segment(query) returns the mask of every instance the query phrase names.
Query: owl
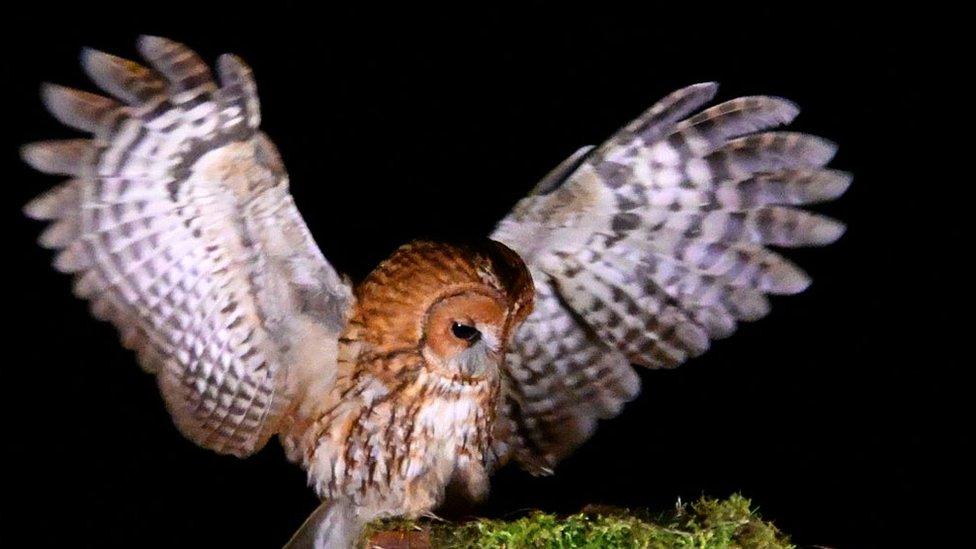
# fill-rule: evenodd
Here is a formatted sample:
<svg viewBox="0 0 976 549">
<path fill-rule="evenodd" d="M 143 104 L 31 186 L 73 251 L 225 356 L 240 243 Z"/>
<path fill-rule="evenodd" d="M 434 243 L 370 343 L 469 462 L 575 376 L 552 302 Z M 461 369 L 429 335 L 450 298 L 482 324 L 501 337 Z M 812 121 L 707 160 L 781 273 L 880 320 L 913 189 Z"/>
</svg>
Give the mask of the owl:
<svg viewBox="0 0 976 549">
<path fill-rule="evenodd" d="M 487 493 L 491 471 L 511 461 L 535 474 L 547 474 L 640 390 L 633 366 L 672 368 L 706 351 L 711 341 L 731 335 L 740 321 L 754 321 L 769 312 L 768 295 L 801 293 L 811 280 L 774 248 L 826 245 L 841 237 L 843 224 L 796 207 L 834 199 L 849 187 L 851 175 L 825 168 L 837 147 L 820 137 L 774 130 L 799 114 L 795 104 L 770 96 L 740 97 L 704 109 L 718 91 L 715 83 L 694 84 L 666 96 L 599 146 L 582 148 L 557 166 L 480 243 L 411 242 L 398 249 L 357 285 L 339 275 L 316 245 L 289 192 L 289 178 L 273 143 L 260 129 L 259 103 L 251 70 L 233 55 L 219 57 L 214 78 L 208 65 L 181 43 L 143 36 L 137 44 L 149 67 L 89 49 L 82 54 L 84 69 L 108 97 L 46 84 L 42 101 L 58 120 L 91 136 L 30 144 L 21 151 L 26 162 L 40 171 L 71 178 L 26 205 L 27 216 L 51 221 L 39 242 L 57 251 L 54 268 L 74 275 L 74 293 L 89 301 L 93 315 L 113 323 L 144 369 L 153 374 L 178 431 L 203 448 L 240 457 L 252 455 L 277 435 L 289 459 L 306 469 L 310 485 L 324 501 L 292 541 L 293 546 L 342 547 L 353 545 L 364 523 L 377 517 L 416 516 L 436 508 L 450 484 L 476 500 Z"/>
</svg>

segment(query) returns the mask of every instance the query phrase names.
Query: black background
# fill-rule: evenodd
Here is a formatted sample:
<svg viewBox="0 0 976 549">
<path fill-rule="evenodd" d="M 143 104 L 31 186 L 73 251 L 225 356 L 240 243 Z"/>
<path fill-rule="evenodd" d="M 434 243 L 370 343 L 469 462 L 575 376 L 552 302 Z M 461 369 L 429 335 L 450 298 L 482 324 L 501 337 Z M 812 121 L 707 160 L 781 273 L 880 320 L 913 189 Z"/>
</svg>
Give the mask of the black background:
<svg viewBox="0 0 976 549">
<path fill-rule="evenodd" d="M 838 7 L 805 6 L 795 11 L 741 4 L 719 10 L 692 7 L 680 13 L 658 7 L 534 5 L 507 12 L 357 9 L 305 11 L 282 1 L 253 10 L 241 4 L 205 10 L 200 6 L 34 8 L 6 18 L 3 40 L 4 235 L 8 330 L 2 371 L 5 477 L 1 541 L 71 542 L 86 546 L 280 546 L 317 503 L 300 469 L 286 462 L 277 442 L 245 461 L 196 449 L 173 429 L 150 377 L 142 373 L 109 326 L 89 319 L 84 304 L 71 297 L 67 280 L 48 267 L 50 254 L 33 244 L 40 227 L 18 212 L 27 200 L 56 181 L 20 165 L 15 147 L 30 140 L 69 135 L 42 111 L 36 88 L 44 80 L 88 88 L 76 59 L 82 45 L 132 57 L 138 33 L 158 34 L 185 42 L 209 59 L 232 50 L 254 68 L 263 104 L 264 128 L 282 151 L 298 205 L 328 258 L 357 279 L 398 245 L 415 237 L 473 237 L 487 234 L 497 220 L 553 166 L 581 145 L 600 141 L 664 94 L 692 82 L 721 81 L 720 99 L 759 93 L 789 97 L 804 109 L 794 128 L 828 137 L 841 145 L 833 166 L 855 172 L 855 184 L 841 200 L 818 209 L 849 223 L 848 233 L 834 247 L 789 253 L 814 276 L 815 284 L 801 296 L 774 300 L 773 312 L 676 371 L 642 371 L 643 394 L 548 478 L 532 478 L 512 468 L 498 473 L 483 514 L 498 516 L 528 508 L 574 512 L 587 502 L 665 508 L 683 500 L 742 492 L 801 545 L 864 546 L 907 544 L 925 514 L 940 514 L 945 501 L 930 498 L 929 487 L 956 489 L 951 443 L 970 438 L 969 429 L 955 426 L 965 406 L 957 373 L 966 361 L 950 355 L 959 341 L 948 306 L 959 304 L 957 273 L 968 269 L 950 250 L 963 236 L 952 209 L 971 176 L 936 176 L 936 166 L 953 168 L 960 157 L 946 153 L 935 119 L 958 120 L 950 103 L 961 65 L 941 66 L 957 51 L 939 38 L 952 34 L 927 14 L 914 12 L 854 13 Z"/>
</svg>

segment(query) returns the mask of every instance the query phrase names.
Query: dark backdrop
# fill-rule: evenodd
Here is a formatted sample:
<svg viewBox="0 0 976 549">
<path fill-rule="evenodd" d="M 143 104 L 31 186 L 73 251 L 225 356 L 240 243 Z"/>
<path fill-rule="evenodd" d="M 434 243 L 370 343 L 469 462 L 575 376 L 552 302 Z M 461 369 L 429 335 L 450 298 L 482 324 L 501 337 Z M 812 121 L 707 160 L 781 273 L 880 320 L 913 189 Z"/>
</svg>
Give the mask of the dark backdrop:
<svg viewBox="0 0 976 549">
<path fill-rule="evenodd" d="M 533 478 L 511 468 L 497 475 L 483 514 L 502 515 L 526 508 L 574 512 L 587 502 L 665 508 L 681 500 L 742 492 L 801 545 L 868 546 L 905 542 L 918 516 L 943 504 L 926 496 L 929 485 L 954 487 L 947 441 L 970 437 L 951 423 L 965 407 L 955 396 L 954 321 L 942 307 L 956 302 L 950 246 L 963 238 L 951 212 L 961 179 L 936 177 L 934 167 L 960 159 L 935 154 L 934 117 L 948 117 L 953 72 L 935 68 L 954 51 L 931 34 L 928 16 L 912 12 L 859 14 L 828 6 L 791 11 L 741 4 L 722 9 L 692 8 L 684 12 L 602 5 L 576 10 L 550 5 L 509 11 L 391 12 L 377 8 L 305 11 L 282 1 L 259 9 L 238 4 L 214 11 L 195 6 L 36 8 L 6 18 L 3 40 L 4 237 L 7 284 L 7 355 L 2 364 L 5 476 L 2 541 L 31 536 L 40 544 L 71 541 L 84 546 L 279 546 L 317 503 L 300 469 L 286 462 L 277 441 L 248 461 L 218 456 L 191 446 L 173 429 L 150 377 L 142 373 L 109 326 L 90 319 L 83 304 L 71 297 L 68 280 L 48 267 L 50 254 L 33 244 L 40 227 L 19 214 L 20 206 L 56 180 L 30 171 L 16 159 L 17 144 L 67 134 L 42 109 L 36 90 L 43 79 L 87 88 L 76 54 L 85 45 L 132 57 L 137 33 L 160 34 L 188 43 L 208 59 L 232 50 L 254 68 L 263 102 L 264 128 L 279 146 L 292 178 L 293 194 L 319 244 L 336 267 L 358 279 L 399 244 L 417 237 L 482 236 L 544 173 L 581 145 L 599 142 L 668 91 L 704 79 L 721 81 L 720 99 L 757 93 L 787 96 L 804 109 L 794 128 L 829 137 L 841 145 L 834 166 L 856 173 L 855 184 L 843 199 L 819 209 L 850 224 L 845 238 L 831 248 L 790 252 L 816 279 L 809 292 L 774 301 L 773 313 L 676 371 L 641 371 L 644 392 L 549 478 Z"/>
</svg>

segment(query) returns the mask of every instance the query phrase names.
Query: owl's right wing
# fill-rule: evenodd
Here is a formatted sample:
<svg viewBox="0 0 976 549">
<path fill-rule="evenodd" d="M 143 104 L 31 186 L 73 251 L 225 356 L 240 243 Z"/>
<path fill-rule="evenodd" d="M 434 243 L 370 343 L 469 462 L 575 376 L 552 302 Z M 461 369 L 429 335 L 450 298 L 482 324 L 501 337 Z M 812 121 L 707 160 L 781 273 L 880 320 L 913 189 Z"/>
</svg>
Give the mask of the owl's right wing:
<svg viewBox="0 0 976 549">
<path fill-rule="evenodd" d="M 233 55 L 218 59 L 219 87 L 201 58 L 181 44 L 155 37 L 141 37 L 138 49 L 153 68 L 91 50 L 82 55 L 84 68 L 97 85 L 119 100 L 57 86 L 44 87 L 45 106 L 64 124 L 92 134 L 90 138 L 35 143 L 23 147 L 23 158 L 41 172 L 71 176 L 70 180 L 35 199 L 24 210 L 31 217 L 53 221 L 40 238 L 43 246 L 60 250 L 54 264 L 58 270 L 75 274 L 74 293 L 90 301 L 92 313 L 119 328 L 124 345 L 136 351 L 141 364 L 156 375 L 166 405 L 182 433 L 200 446 L 243 457 L 261 448 L 291 403 L 295 375 L 328 375 L 328 363 L 309 373 L 307 346 L 338 338 L 351 298 L 350 290 L 317 248 L 289 193 L 287 174 L 273 145 L 259 130 L 259 105 L 250 70 Z"/>
<path fill-rule="evenodd" d="M 545 472 L 592 434 L 598 419 L 612 417 L 639 391 L 639 379 L 629 364 L 671 368 L 707 350 L 710 340 L 730 336 L 739 321 L 757 320 L 768 312 L 767 294 L 794 294 L 806 288 L 810 280 L 800 269 L 768 247 L 820 246 L 834 241 L 844 232 L 841 223 L 794 207 L 836 198 L 848 188 L 850 175 L 823 168 L 836 151 L 833 144 L 814 136 L 765 130 L 791 121 L 799 111 L 790 101 L 762 96 L 737 98 L 692 114 L 715 96 L 717 85 L 705 82 L 669 94 L 597 148 L 583 148 L 556 169 L 500 223 L 492 237 L 516 251 L 531 269 L 536 288 L 536 307 L 514 337 L 506 368 L 496 450 L 502 461 L 511 456 L 532 472 Z"/>
</svg>

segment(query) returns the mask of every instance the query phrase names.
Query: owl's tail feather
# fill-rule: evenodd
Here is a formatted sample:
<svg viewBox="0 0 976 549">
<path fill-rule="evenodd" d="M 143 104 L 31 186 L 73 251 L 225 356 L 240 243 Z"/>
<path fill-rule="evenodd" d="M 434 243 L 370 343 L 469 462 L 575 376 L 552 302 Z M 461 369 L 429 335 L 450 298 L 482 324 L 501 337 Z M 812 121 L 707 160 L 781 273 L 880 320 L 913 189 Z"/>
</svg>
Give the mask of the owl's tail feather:
<svg viewBox="0 0 976 549">
<path fill-rule="evenodd" d="M 367 521 L 359 514 L 350 501 L 343 499 L 324 500 L 309 516 L 284 547 L 284 549 L 348 549 L 356 547 L 365 525 Z"/>
</svg>

